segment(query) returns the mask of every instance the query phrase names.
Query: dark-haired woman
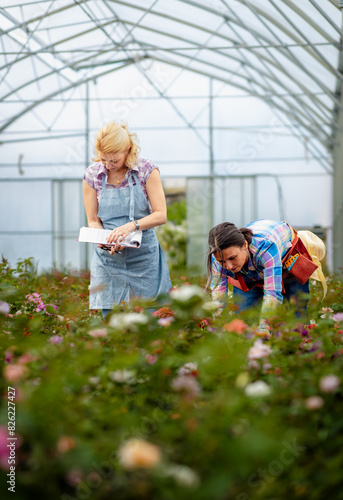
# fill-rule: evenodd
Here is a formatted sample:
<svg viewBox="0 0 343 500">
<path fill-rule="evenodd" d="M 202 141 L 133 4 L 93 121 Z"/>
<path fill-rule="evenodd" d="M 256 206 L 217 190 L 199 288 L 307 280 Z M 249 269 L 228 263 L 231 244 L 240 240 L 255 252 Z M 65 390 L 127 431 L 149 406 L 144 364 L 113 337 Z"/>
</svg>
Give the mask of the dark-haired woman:
<svg viewBox="0 0 343 500">
<path fill-rule="evenodd" d="M 294 301 L 299 303 L 299 293 L 304 294 L 300 310 L 306 314 L 309 290 L 309 283 L 308 279 L 303 284 L 291 274 L 283 269 L 282 260 L 292 246 L 294 231 L 287 223 L 279 221 L 263 220 L 257 220 L 240 229 L 233 224 L 227 222 L 217 225 L 209 231 L 209 251 L 207 264 L 209 277 L 208 286 L 212 291 L 212 296 L 217 297 L 228 292 L 228 283 L 233 284 L 233 301 L 237 306 L 238 312 L 262 303 L 259 330 L 268 333 L 268 326 L 264 318 L 279 304 L 285 299 L 289 300 L 294 296 Z"/>
</svg>

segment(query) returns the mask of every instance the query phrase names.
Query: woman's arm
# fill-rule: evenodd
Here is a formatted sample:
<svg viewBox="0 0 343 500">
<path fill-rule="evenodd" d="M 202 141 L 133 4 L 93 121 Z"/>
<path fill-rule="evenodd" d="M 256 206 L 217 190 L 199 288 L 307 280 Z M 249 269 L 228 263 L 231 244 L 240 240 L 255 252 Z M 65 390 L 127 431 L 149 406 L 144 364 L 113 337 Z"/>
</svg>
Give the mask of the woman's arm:
<svg viewBox="0 0 343 500">
<path fill-rule="evenodd" d="M 266 318 L 275 310 L 277 306 L 283 302 L 282 287 L 282 266 L 280 252 L 276 244 L 272 243 L 268 248 L 259 255 L 258 260 L 261 267 L 263 267 L 264 283 L 263 292 L 264 292 L 259 325 L 259 332 L 268 336 L 269 328 Z"/>
<path fill-rule="evenodd" d="M 137 221 L 139 224 L 141 230 L 145 230 L 165 223 L 167 219 L 167 211 L 165 197 L 159 171 L 155 168 L 151 173 L 146 183 L 146 189 L 149 201 L 153 212 L 147 216 L 142 218 Z M 134 222 L 130 222 L 113 230 L 107 240 L 112 243 L 117 241 L 120 236 L 125 237 L 136 228 Z"/>
<path fill-rule="evenodd" d="M 219 263 L 215 259 L 212 254 L 211 277 L 211 282 L 210 286 L 212 297 L 215 301 L 227 295 L 228 291 L 228 283 L 226 269 L 222 268 Z"/>
<path fill-rule="evenodd" d="M 98 206 L 97 195 L 96 190 L 89 185 L 84 179 L 83 182 L 83 191 L 84 203 L 88 224 L 89 227 L 94 228 L 98 228 L 103 229 L 102 223 L 98 217 Z"/>
<path fill-rule="evenodd" d="M 165 224 L 167 220 L 167 213 L 166 202 L 161 179 L 159 171 L 155 168 L 151 173 L 146 183 L 146 189 L 148 197 L 152 210 L 151 214 L 139 220 L 140 229 L 145 230 L 156 226 Z"/>
</svg>

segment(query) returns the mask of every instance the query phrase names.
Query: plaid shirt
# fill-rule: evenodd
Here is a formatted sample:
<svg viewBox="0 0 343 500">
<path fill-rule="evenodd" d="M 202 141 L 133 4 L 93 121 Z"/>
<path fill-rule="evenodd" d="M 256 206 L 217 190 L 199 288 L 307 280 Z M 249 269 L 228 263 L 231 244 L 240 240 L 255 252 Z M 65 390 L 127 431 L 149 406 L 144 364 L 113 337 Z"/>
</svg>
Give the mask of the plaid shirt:
<svg viewBox="0 0 343 500">
<path fill-rule="evenodd" d="M 264 280 L 264 293 L 261 316 L 275 308 L 277 304 L 283 302 L 282 289 L 282 265 L 281 260 L 291 246 L 291 232 L 289 227 L 285 222 L 281 222 L 266 220 L 260 220 L 249 223 L 246 227 L 250 229 L 253 233 L 252 241 L 249 245 L 249 257 L 247 265 L 240 271 L 245 282 L 250 282 L 258 280 Z M 227 294 L 228 290 L 228 286 L 227 275 L 235 278 L 235 274 L 224 268 L 212 257 L 212 273 L 211 288 L 213 297 L 217 298 L 223 294 Z"/>
<path fill-rule="evenodd" d="M 107 184 L 108 188 L 118 189 L 128 187 L 128 181 L 131 170 L 135 171 L 139 182 L 147 199 L 148 199 L 146 190 L 145 185 L 151 173 L 155 168 L 159 170 L 157 166 L 152 162 L 146 159 L 139 158 L 137 163 L 133 169 L 128 169 L 122 182 L 119 187 L 115 185 L 111 184 Z M 83 178 L 90 186 L 96 190 L 97 194 L 98 204 L 100 200 L 101 191 L 102 187 L 102 175 L 104 172 L 107 176 L 107 169 L 100 161 L 89 166 L 86 170 L 84 174 Z"/>
</svg>

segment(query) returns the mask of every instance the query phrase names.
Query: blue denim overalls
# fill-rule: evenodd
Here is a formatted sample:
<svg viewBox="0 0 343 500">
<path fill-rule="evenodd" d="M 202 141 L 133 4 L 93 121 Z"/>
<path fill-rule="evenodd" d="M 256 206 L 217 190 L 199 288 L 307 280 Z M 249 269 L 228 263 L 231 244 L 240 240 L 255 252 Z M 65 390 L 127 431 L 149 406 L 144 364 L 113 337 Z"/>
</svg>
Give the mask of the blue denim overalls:
<svg viewBox="0 0 343 500">
<path fill-rule="evenodd" d="M 90 309 L 111 309 L 114 303 L 128 302 L 132 297 L 153 298 L 162 293 L 168 292 L 172 286 L 170 281 L 169 272 L 165 257 L 157 239 L 154 229 L 152 228 L 143 231 L 141 248 L 124 248 L 121 253 L 109 254 L 107 250 L 95 247 L 91 265 L 91 280 Z M 103 173 L 102 182 L 102 188 L 99 205 L 98 215 L 105 229 L 113 229 L 134 220 L 142 218 L 150 214 L 151 212 L 148 202 L 134 171 L 129 176 L 129 187 L 117 189 L 112 188 L 106 189 L 106 177 Z"/>
</svg>

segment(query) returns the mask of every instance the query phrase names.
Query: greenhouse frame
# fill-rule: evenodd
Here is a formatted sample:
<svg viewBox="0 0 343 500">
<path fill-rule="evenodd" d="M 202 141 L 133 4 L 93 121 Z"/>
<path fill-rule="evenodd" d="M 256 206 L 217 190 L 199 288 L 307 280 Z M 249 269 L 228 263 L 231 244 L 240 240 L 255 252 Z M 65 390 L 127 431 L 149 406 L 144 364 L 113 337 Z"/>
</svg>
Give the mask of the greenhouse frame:
<svg viewBox="0 0 343 500">
<path fill-rule="evenodd" d="M 76 242 L 79 228 L 86 224 L 82 198 L 82 175 L 94 156 L 95 132 L 108 121 L 126 121 L 139 138 L 143 156 L 152 160 L 159 166 L 166 193 L 174 190 L 184 193 L 187 203 L 187 255 L 189 265 L 205 262 L 208 229 L 225 219 L 241 226 L 257 218 L 287 220 L 297 228 L 308 228 L 323 236 L 327 243 L 327 262 L 333 272 L 343 267 L 343 116 L 342 2 L 338 0 L 179 0 L 54 0 L 6 2 L 0 7 L 1 45 L 1 114 L 0 227 L 1 253 L 10 260 L 34 256 L 42 268 L 71 266 L 80 269 L 89 268 L 91 248 Z"/>
</svg>

